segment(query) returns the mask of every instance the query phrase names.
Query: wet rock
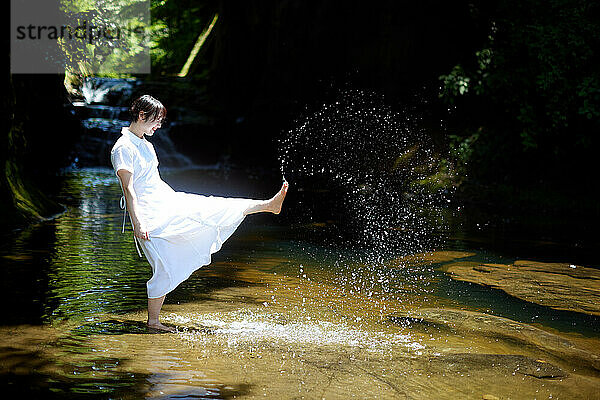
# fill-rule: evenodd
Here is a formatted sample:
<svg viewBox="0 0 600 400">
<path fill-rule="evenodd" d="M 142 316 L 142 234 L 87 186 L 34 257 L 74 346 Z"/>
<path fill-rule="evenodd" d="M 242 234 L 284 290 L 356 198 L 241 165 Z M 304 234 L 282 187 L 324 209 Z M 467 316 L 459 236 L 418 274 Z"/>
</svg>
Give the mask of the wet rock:
<svg viewBox="0 0 600 400">
<path fill-rule="evenodd" d="M 452 279 L 474 283 L 503 290 L 508 294 L 523 300 L 556 309 L 595 315 L 600 315 L 600 270 L 561 263 L 544 263 L 532 261 L 516 261 L 513 265 L 495 264 L 478 264 L 458 262 L 446 266 L 445 271 L 451 275 Z"/>
<path fill-rule="evenodd" d="M 430 362 L 437 362 L 450 365 L 452 369 L 458 370 L 487 369 L 502 370 L 503 373 L 509 373 L 526 375 L 538 378 L 562 378 L 568 375 L 560 368 L 552 364 L 521 355 L 490 354 L 460 353 L 434 357 L 430 358 Z"/>
<path fill-rule="evenodd" d="M 459 251 L 436 251 L 436 252 L 413 254 L 397 258 L 385 264 L 391 267 L 397 266 L 414 265 L 429 265 L 448 262 L 458 259 L 467 258 L 475 255 L 476 253 Z"/>
<path fill-rule="evenodd" d="M 463 335 L 473 334 L 504 342 L 531 354 L 535 354 L 540 358 L 547 358 L 567 365 L 578 371 L 584 370 L 594 375 L 600 374 L 600 355 L 597 350 L 580 347 L 574 342 L 558 335 L 512 320 L 483 313 L 449 309 L 422 309 L 411 312 L 394 314 L 388 318 L 393 322 L 405 320 L 418 321 L 421 327 L 428 326 L 450 330 L 456 334 Z M 545 369 L 539 373 L 546 374 Z"/>
<path fill-rule="evenodd" d="M 437 323 L 427 320 L 423 318 L 419 318 L 407 316 L 390 316 L 389 318 L 394 324 L 402 326 L 404 328 L 423 328 L 425 329 L 432 328 L 440 332 L 446 330 L 447 332 L 450 328 L 442 324 Z"/>
</svg>

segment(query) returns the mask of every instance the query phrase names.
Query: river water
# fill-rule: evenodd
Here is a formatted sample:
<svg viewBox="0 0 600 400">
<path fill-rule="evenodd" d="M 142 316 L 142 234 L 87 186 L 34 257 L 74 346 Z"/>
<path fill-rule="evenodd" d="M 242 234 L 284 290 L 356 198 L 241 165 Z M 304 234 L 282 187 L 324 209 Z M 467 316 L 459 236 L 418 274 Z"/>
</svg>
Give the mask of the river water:
<svg viewBox="0 0 600 400">
<path fill-rule="evenodd" d="M 450 266 L 487 264 L 508 265 L 518 258 L 516 254 L 492 252 L 459 234 L 455 225 L 443 245 L 433 252 L 386 260 L 379 265 L 361 265 L 347 249 L 328 245 L 323 231 L 331 224 L 324 220 L 290 224 L 284 213 L 250 215 L 207 265 L 168 295 L 162 314 L 163 322 L 177 327 L 177 334 L 156 334 L 145 328 L 146 282 L 151 276 L 150 266 L 136 253 L 130 230 L 121 234 L 120 188 L 113 172 L 103 167 L 66 171 L 59 198 L 69 209 L 60 217 L 17 232 L 5 233 L 1 250 L 3 309 L 0 327 L 0 388 L 10 397 L 27 398 L 296 398 L 501 399 L 594 398 L 600 385 L 600 329 L 593 313 L 564 310 L 525 296 L 510 295 L 499 289 L 451 278 Z M 265 188 L 264 180 L 250 171 L 214 168 L 163 171 L 163 178 L 179 190 L 239 197 L 257 197 L 277 188 Z M 589 296 L 596 295 L 595 278 L 590 277 Z M 292 187 L 286 205 L 299 200 Z"/>
</svg>

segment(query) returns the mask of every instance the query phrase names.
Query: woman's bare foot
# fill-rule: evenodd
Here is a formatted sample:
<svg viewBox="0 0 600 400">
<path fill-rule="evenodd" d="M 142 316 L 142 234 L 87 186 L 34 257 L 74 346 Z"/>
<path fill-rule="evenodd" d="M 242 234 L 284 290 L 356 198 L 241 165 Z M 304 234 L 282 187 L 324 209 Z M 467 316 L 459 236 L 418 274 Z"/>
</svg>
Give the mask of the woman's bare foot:
<svg viewBox="0 0 600 400">
<path fill-rule="evenodd" d="M 286 196 L 289 185 L 288 181 L 284 181 L 280 190 L 275 196 L 268 201 L 267 206 L 267 211 L 271 212 L 275 214 L 279 214 L 281 212 L 282 204 Z"/>
<path fill-rule="evenodd" d="M 176 332 L 176 329 L 172 327 L 166 326 L 160 323 L 161 322 L 152 323 L 148 322 L 147 325 L 149 328 L 159 330 L 173 333 Z"/>
</svg>

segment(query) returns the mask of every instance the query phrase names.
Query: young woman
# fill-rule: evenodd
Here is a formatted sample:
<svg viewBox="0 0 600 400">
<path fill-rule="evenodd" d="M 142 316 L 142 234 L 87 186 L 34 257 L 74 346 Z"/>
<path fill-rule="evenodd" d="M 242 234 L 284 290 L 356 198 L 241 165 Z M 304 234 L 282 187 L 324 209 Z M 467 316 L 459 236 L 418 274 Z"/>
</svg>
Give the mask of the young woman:
<svg viewBox="0 0 600 400">
<path fill-rule="evenodd" d="M 133 228 L 136 245 L 141 247 L 152 268 L 153 276 L 147 283 L 148 301 L 148 327 L 169 331 L 175 330 L 160 323 L 159 314 L 166 295 L 174 289 L 197 269 L 211 263 L 211 254 L 219 250 L 225 240 L 230 237 L 248 214 L 267 212 L 279 214 L 288 189 L 288 183 L 284 181 L 280 191 L 269 200 L 207 196 L 175 191 L 161 179 L 158 170 L 158 162 L 153 145 L 145 139 L 143 135 L 152 136 L 160 126 L 166 115 L 166 109 L 161 102 L 149 95 L 144 95 L 135 100 L 130 109 L 132 120 L 130 127 L 122 127 L 122 135 L 116 142 L 111 151 L 111 161 L 124 193 L 124 206 L 128 210 Z"/>
</svg>

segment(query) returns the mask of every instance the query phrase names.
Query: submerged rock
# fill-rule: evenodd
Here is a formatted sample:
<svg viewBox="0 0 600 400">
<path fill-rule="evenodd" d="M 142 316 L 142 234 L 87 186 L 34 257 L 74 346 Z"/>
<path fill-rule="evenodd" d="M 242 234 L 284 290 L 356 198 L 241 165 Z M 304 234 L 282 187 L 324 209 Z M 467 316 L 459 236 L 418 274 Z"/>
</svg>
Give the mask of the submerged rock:
<svg viewBox="0 0 600 400">
<path fill-rule="evenodd" d="M 432 328 L 439 332 L 448 331 L 452 329 L 445 325 L 422 318 L 407 316 L 398 315 L 394 315 L 389 317 L 390 321 L 405 328 L 410 328 L 414 327 L 421 328 Z"/>
<path fill-rule="evenodd" d="M 458 262 L 445 266 L 445 271 L 451 275 L 452 279 L 469 282 L 500 289 L 510 295 L 526 301 L 560 310 L 571 311 L 594 315 L 600 315 L 600 270 L 561 263 L 546 263 L 531 261 L 516 261 L 513 265 L 495 264 L 478 264 Z"/>
<path fill-rule="evenodd" d="M 511 373 L 532 376 L 538 378 L 562 378 L 568 375 L 560 368 L 550 363 L 521 355 L 493 354 L 457 353 L 459 354 L 453 354 L 438 356 L 430 358 L 430 362 L 436 362 L 450 366 L 455 370 L 488 369 L 501 370 L 505 373 Z"/>
<path fill-rule="evenodd" d="M 597 351 L 581 347 L 572 341 L 560 336 L 529 325 L 505 318 L 477 312 L 449 309 L 421 309 L 417 311 L 393 314 L 389 317 L 390 321 L 401 324 L 411 321 L 411 328 L 417 329 L 443 331 L 450 331 L 459 335 L 467 335 L 471 334 L 505 342 L 511 346 L 515 346 L 524 352 L 559 362 L 578 371 L 585 370 L 594 375 L 600 375 L 600 356 Z M 536 372 L 539 375 L 555 374 L 561 376 L 558 370 L 545 364 L 543 368 Z M 528 361 L 523 365 L 529 365 L 525 370 L 531 372 L 532 363 Z M 490 360 L 489 355 L 482 355 Z M 532 372 L 528 374 L 535 376 Z M 510 362 L 514 364 L 514 359 Z"/>
<path fill-rule="evenodd" d="M 468 258 L 473 256 L 477 253 L 461 251 L 437 251 L 433 252 L 413 254 L 396 258 L 386 263 L 387 267 L 402 267 L 408 265 L 429 265 L 449 262 L 458 259 Z"/>
</svg>

